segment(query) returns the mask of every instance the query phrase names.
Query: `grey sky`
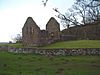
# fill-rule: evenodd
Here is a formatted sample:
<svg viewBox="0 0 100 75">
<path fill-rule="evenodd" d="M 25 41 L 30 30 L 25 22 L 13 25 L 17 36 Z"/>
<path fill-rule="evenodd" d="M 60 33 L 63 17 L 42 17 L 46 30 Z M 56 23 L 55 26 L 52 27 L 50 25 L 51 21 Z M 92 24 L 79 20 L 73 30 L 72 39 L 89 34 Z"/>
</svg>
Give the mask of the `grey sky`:
<svg viewBox="0 0 100 75">
<path fill-rule="evenodd" d="M 68 8 L 70 8 L 74 1 L 75 0 L 50 0 L 47 2 L 47 6 L 45 8 L 43 5 L 42 0 L 0 0 L 0 42 L 6 42 L 12 40 L 10 39 L 16 36 L 14 35 L 21 33 L 22 29 L 23 26 L 27 18 L 27 17 L 31 16 L 35 21 L 41 29 L 45 29 L 45 26 L 50 17 L 55 17 L 59 22 L 61 21 L 54 16 L 56 15 L 56 12 L 55 12 L 51 9 L 56 7 L 60 9 L 59 10 L 63 13 L 65 13 L 66 12 Z"/>
</svg>

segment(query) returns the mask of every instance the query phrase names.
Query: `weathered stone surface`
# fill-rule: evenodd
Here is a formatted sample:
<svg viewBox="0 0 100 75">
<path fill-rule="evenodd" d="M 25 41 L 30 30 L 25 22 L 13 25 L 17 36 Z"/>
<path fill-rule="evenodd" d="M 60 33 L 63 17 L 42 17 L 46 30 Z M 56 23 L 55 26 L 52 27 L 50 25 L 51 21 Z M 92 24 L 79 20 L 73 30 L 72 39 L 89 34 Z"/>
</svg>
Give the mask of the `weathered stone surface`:
<svg viewBox="0 0 100 75">
<path fill-rule="evenodd" d="M 40 30 L 40 29 L 33 19 L 31 18 L 33 17 L 28 17 L 28 18 L 25 23 L 22 29 L 22 33 L 23 45 L 28 46 L 42 46 L 53 43 L 54 42 L 61 40 L 60 41 L 70 40 L 85 39 L 92 39 L 92 40 L 96 39 L 100 39 L 100 22 L 91 23 L 91 24 L 77 26 L 71 27 L 67 29 L 64 29 L 61 33 L 60 30 L 60 25 L 56 20 L 55 18 L 51 17 L 47 24 L 46 25 L 46 30 Z"/>
<path fill-rule="evenodd" d="M 7 52 L 8 50 L 8 52 L 19 53 L 31 53 L 35 54 L 46 55 L 46 56 L 51 55 L 55 55 L 53 56 L 60 55 L 68 56 L 81 55 L 100 55 L 100 48 L 82 48 L 68 49 L 44 49 L 30 48 L 8 48 Z"/>
<path fill-rule="evenodd" d="M 8 50 L 8 46 L 0 46 L 0 51 L 7 51 Z"/>
<path fill-rule="evenodd" d="M 100 21 L 98 22 L 96 22 L 84 25 L 76 26 L 71 27 L 67 29 L 65 29 L 62 31 L 62 35 L 72 35 L 67 39 L 70 39 L 71 41 L 70 37 L 71 37 L 73 40 L 72 36 L 76 36 L 76 38 L 74 38 L 74 39 L 78 38 L 76 39 L 90 39 L 94 40 L 97 39 L 95 40 L 99 39 L 100 41 Z"/>
<path fill-rule="evenodd" d="M 46 26 L 46 29 L 49 35 L 48 39 L 51 40 L 47 42 L 51 42 L 50 43 L 55 41 L 60 40 L 60 26 L 58 22 L 57 22 L 55 18 L 51 17 Z"/>
<path fill-rule="evenodd" d="M 80 48 L 66 49 L 65 48 L 59 49 L 46 49 L 32 48 L 17 48 L 5 46 L 6 47 L 2 46 L 0 47 L 0 51 L 5 51 L 15 53 L 30 53 L 43 55 L 50 56 L 48 55 L 52 56 L 51 55 L 55 56 L 60 55 L 69 56 L 82 55 L 100 55 L 100 48 Z"/>
<path fill-rule="evenodd" d="M 29 46 L 38 46 L 39 44 L 40 33 L 40 29 L 35 22 L 31 17 L 28 17 L 25 23 L 23 28 L 22 29 L 22 40 L 24 45 Z"/>
<path fill-rule="evenodd" d="M 46 30 L 40 30 L 40 29 L 33 19 L 31 18 L 33 17 L 28 17 L 22 29 L 22 35 L 23 45 L 28 46 L 41 46 L 49 44 L 56 41 L 60 39 L 60 26 L 58 22 L 52 17 L 48 22 L 46 26 Z"/>
</svg>

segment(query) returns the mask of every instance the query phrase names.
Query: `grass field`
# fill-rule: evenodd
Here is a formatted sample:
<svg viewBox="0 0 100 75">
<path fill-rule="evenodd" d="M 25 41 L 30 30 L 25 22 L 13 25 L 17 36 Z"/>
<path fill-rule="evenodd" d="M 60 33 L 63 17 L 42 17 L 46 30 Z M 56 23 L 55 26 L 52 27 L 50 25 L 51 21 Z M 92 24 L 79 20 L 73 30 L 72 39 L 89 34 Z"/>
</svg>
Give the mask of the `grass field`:
<svg viewBox="0 0 100 75">
<path fill-rule="evenodd" d="M 42 48 L 100 48 L 100 40 L 77 40 L 73 41 L 69 41 L 57 42 L 43 47 L 39 47 Z M 22 44 L 0 44 L 0 46 L 6 45 L 4 46 L 10 46 L 19 48 L 24 47 Z"/>
<path fill-rule="evenodd" d="M 49 45 L 42 47 L 45 48 L 100 48 L 100 40 L 78 40 L 74 41 L 67 41 L 59 42 Z"/>
<path fill-rule="evenodd" d="M 100 75 L 100 56 L 44 56 L 29 54 L 17 54 L 4 52 L 0 52 L 0 75 Z"/>
<path fill-rule="evenodd" d="M 20 43 L 14 43 L 10 44 L 0 44 L 0 46 L 9 46 L 19 48 L 23 47 L 24 46 Z"/>
</svg>

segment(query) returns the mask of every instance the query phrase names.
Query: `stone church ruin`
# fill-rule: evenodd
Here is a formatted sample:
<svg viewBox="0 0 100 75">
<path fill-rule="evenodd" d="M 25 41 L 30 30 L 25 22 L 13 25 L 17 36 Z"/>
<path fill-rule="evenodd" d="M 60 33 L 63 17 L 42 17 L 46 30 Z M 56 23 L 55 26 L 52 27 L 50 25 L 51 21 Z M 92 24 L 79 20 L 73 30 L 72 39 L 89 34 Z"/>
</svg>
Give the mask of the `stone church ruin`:
<svg viewBox="0 0 100 75">
<path fill-rule="evenodd" d="M 46 30 L 40 30 L 40 29 L 33 19 L 31 18 L 33 17 L 28 17 L 22 29 L 22 37 L 23 45 L 28 46 L 41 46 L 53 43 L 54 42 L 60 40 L 60 25 L 56 20 L 55 18 L 51 17 L 47 24 L 46 25 Z"/>
<path fill-rule="evenodd" d="M 46 26 L 46 30 L 41 30 L 32 18 L 33 17 L 28 17 L 22 29 L 22 41 L 24 46 L 42 46 L 50 44 L 55 42 L 58 41 L 74 40 L 85 39 L 96 40 L 100 40 L 100 21 L 85 25 L 75 26 L 71 27 L 67 29 L 65 29 L 61 31 L 60 30 L 60 25 L 56 20 L 55 18 L 51 17 L 49 21 L 47 22 Z"/>
</svg>

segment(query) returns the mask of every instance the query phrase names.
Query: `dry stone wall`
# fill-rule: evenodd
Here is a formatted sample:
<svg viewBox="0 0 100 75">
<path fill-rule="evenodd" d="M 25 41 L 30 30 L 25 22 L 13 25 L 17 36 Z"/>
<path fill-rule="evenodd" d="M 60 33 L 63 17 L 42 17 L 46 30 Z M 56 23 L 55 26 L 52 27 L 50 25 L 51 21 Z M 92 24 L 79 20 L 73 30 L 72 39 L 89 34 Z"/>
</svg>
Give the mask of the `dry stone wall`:
<svg viewBox="0 0 100 75">
<path fill-rule="evenodd" d="M 60 55 L 68 56 L 73 55 L 100 55 L 100 48 L 77 48 L 73 49 L 75 48 L 71 49 L 44 49 L 30 48 L 13 48 L 9 47 L 8 50 L 8 52 L 19 53 L 30 53 L 44 55 L 55 55 L 53 56 Z"/>
<path fill-rule="evenodd" d="M 78 48 L 66 49 L 62 48 L 56 49 L 46 49 L 32 48 L 17 48 L 5 46 L 0 46 L 0 51 L 5 51 L 15 53 L 29 53 L 43 55 L 48 55 L 46 56 L 51 55 L 55 55 L 53 56 L 60 55 L 68 56 L 77 55 L 100 55 L 100 48 Z"/>
</svg>

